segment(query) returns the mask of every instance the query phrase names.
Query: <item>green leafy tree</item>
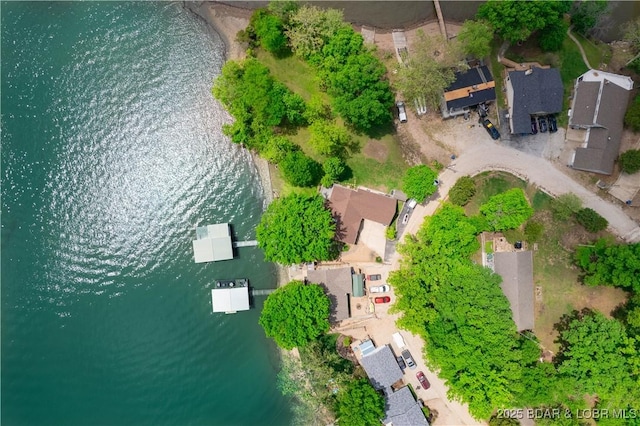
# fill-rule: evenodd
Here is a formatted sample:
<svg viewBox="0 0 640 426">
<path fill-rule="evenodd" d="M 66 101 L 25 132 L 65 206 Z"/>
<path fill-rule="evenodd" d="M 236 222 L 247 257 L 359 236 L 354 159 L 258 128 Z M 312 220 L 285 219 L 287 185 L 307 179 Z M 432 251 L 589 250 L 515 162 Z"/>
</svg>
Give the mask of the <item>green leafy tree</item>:
<svg viewBox="0 0 640 426">
<path fill-rule="evenodd" d="M 426 198 L 434 193 L 437 189 L 435 182 L 437 175 L 432 169 L 425 165 L 419 165 L 410 168 L 407 170 L 403 179 L 402 189 L 408 197 L 413 198 L 419 203 L 422 203 Z"/>
<path fill-rule="evenodd" d="M 477 18 L 486 20 L 492 27 L 497 35 L 506 40 L 513 43 L 521 41 L 527 40 L 533 32 L 540 30 L 562 19 L 562 15 L 568 11 L 571 6 L 571 2 L 527 1 L 526 2 L 514 0 L 490 0 L 478 8 Z"/>
<path fill-rule="evenodd" d="M 309 123 L 313 123 L 317 121 L 324 120 L 332 120 L 333 116 L 330 105 L 326 104 L 319 95 L 313 95 L 307 104 L 306 109 L 304 115 L 305 120 Z"/>
<path fill-rule="evenodd" d="M 478 58 L 485 58 L 491 53 L 491 44 L 493 37 L 493 33 L 489 24 L 485 21 L 479 20 L 480 21 L 466 20 L 463 24 L 458 34 L 457 38 L 461 45 L 462 51 L 466 54 Z"/>
<path fill-rule="evenodd" d="M 626 126 L 630 128 L 632 131 L 636 132 L 640 131 L 640 96 L 637 95 L 627 110 L 624 121 Z"/>
<path fill-rule="evenodd" d="M 513 188 L 503 193 L 493 196 L 484 204 L 480 208 L 480 212 L 486 217 L 489 227 L 493 230 L 498 231 L 517 228 L 524 222 L 530 218 L 533 213 L 533 210 L 527 200 L 523 190 L 519 188 Z"/>
<path fill-rule="evenodd" d="M 592 30 L 597 26 L 599 20 L 606 12 L 608 3 L 607 0 L 584 0 L 574 3 L 571 12 L 571 22 L 575 31 L 586 36 L 591 35 Z"/>
<path fill-rule="evenodd" d="M 285 154 L 281 162 L 280 160 L 279 166 L 282 171 L 284 178 L 289 184 L 300 187 L 310 187 L 316 185 L 320 180 L 322 176 L 322 166 L 317 162 L 311 158 L 305 155 L 302 151 L 291 151 Z"/>
<path fill-rule="evenodd" d="M 551 201 L 550 208 L 555 219 L 562 221 L 566 220 L 576 213 L 581 210 L 582 206 L 582 201 L 579 197 L 572 193 L 567 193 L 561 195 Z"/>
<path fill-rule="evenodd" d="M 273 338 L 280 347 L 286 349 L 305 346 L 311 341 L 316 339 L 329 329 L 329 313 L 330 301 L 321 286 L 313 284 L 308 285 L 298 281 L 293 281 L 278 289 L 267 297 L 259 321 L 260 325 L 264 328 L 267 337 Z"/>
<path fill-rule="evenodd" d="M 319 260 L 330 260 L 334 255 L 331 250 L 335 233 L 335 224 L 330 211 L 325 207 L 323 199 L 319 196 L 308 197 L 294 194 L 289 196 L 274 200 L 268 207 L 256 229 L 256 235 L 259 245 L 264 251 L 267 260 L 287 265 Z"/>
<path fill-rule="evenodd" d="M 313 122 L 309 128 L 311 135 L 309 139 L 309 143 L 313 148 L 316 153 L 328 157 L 336 157 L 343 158 L 347 157 L 348 153 L 357 150 L 357 143 L 354 143 L 352 136 L 345 128 L 323 120 Z"/>
<path fill-rule="evenodd" d="M 632 289 L 636 292 L 640 292 L 640 244 L 618 245 L 609 244 L 605 239 L 600 239 L 592 246 L 579 246 L 576 250 L 576 263 L 585 272 L 584 283 L 590 285 L 610 285 L 623 287 Z"/>
<path fill-rule="evenodd" d="M 545 28 L 540 31 L 539 44 L 543 51 L 557 51 L 561 49 L 565 38 L 567 37 L 568 24 L 562 20 L 556 20 L 556 21 L 549 23 Z"/>
<path fill-rule="evenodd" d="M 374 389 L 367 379 L 359 379 L 349 383 L 347 387 L 339 392 L 336 399 L 336 410 L 338 417 L 338 424 L 345 426 L 367 426 L 379 424 L 384 415 L 385 402 L 383 397 Z"/>
<path fill-rule="evenodd" d="M 633 174 L 640 171 L 640 150 L 628 150 L 620 155 L 619 159 L 621 167 L 624 172 L 629 174 Z"/>
<path fill-rule="evenodd" d="M 323 169 L 325 174 L 322 180 L 322 185 L 326 187 L 330 187 L 335 181 L 339 181 L 346 171 L 346 166 L 342 159 L 335 157 L 331 157 L 326 160 L 323 164 Z"/>
<path fill-rule="evenodd" d="M 297 94 L 287 90 L 283 95 L 282 99 L 286 109 L 285 116 L 288 122 L 289 123 L 294 126 L 299 126 L 307 124 L 306 117 L 306 105 L 302 97 Z"/>
<path fill-rule="evenodd" d="M 441 47 L 447 42 L 441 37 L 428 37 L 422 31 L 418 31 L 414 49 L 406 62 L 406 66 L 400 66 L 397 70 L 396 86 L 410 104 L 415 100 L 424 99 L 429 107 L 436 108 L 440 105 L 442 92 L 455 81 L 454 67 L 458 64 L 461 58 L 449 49 L 443 53 Z"/>
<path fill-rule="evenodd" d="M 325 44 L 339 29 L 345 25 L 342 11 L 334 9 L 321 9 L 315 6 L 306 5 L 299 8 L 296 12 L 291 15 L 286 33 L 289 39 L 291 47 L 295 54 L 305 59 L 311 58 L 311 56 L 320 52 Z"/>
<path fill-rule="evenodd" d="M 268 141 L 260 154 L 269 162 L 277 164 L 283 161 L 287 154 L 299 150 L 300 148 L 286 137 L 273 135 Z"/>
<path fill-rule="evenodd" d="M 270 1 L 267 8 L 272 14 L 276 16 L 282 21 L 285 26 L 290 22 L 291 16 L 297 12 L 300 6 L 297 1 L 287 0 Z"/>
<path fill-rule="evenodd" d="M 287 39 L 284 33 L 283 21 L 277 16 L 264 9 L 257 9 L 253 14 L 251 18 L 250 23 L 261 46 L 266 50 L 276 55 L 281 54 L 287 50 Z"/>
<path fill-rule="evenodd" d="M 452 203 L 456 205 L 463 206 L 467 204 L 471 198 L 475 195 L 476 191 L 476 186 L 475 182 L 470 176 L 464 176 L 459 178 L 449 192 L 449 199 Z"/>
<path fill-rule="evenodd" d="M 588 231 L 594 233 L 606 229 L 608 225 L 608 221 L 592 209 L 590 208 L 583 208 L 576 213 L 576 220 Z"/>
</svg>

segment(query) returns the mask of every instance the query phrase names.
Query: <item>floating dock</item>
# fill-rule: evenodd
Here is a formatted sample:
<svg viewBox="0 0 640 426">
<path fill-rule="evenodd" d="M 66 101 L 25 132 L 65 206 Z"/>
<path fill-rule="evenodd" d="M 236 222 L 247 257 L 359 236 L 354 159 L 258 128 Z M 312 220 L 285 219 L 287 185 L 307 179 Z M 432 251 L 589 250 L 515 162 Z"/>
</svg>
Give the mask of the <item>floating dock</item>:
<svg viewBox="0 0 640 426">
<path fill-rule="evenodd" d="M 211 290 L 212 304 L 213 312 L 223 312 L 227 314 L 235 313 L 241 311 L 249 310 L 250 306 L 249 299 L 249 283 L 247 279 L 237 279 L 233 280 L 220 280 L 215 282 L 215 287 Z"/>
<path fill-rule="evenodd" d="M 257 246 L 258 242 L 255 240 L 232 242 L 230 226 L 227 222 L 199 227 L 196 228 L 196 238 L 193 242 L 194 259 L 196 263 L 200 263 L 230 260 L 234 257 L 233 249 L 241 247 L 250 247 Z"/>
</svg>

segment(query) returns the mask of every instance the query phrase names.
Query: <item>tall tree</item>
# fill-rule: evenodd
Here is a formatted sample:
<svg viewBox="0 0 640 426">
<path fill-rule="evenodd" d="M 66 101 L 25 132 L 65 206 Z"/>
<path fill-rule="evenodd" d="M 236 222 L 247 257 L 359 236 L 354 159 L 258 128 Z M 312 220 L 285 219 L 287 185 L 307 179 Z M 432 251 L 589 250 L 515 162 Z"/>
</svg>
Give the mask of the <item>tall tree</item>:
<svg viewBox="0 0 640 426">
<path fill-rule="evenodd" d="M 333 257 L 332 246 L 335 233 L 335 224 L 330 211 L 325 207 L 323 199 L 318 195 L 311 197 L 293 194 L 289 196 L 274 200 L 268 207 L 256 229 L 256 235 L 259 245 L 264 251 L 267 260 L 287 265 L 319 260 L 328 260 Z"/>
<path fill-rule="evenodd" d="M 433 170 L 426 165 L 419 165 L 410 168 L 407 170 L 403 179 L 402 189 L 408 197 L 413 198 L 418 202 L 421 203 L 429 196 L 433 194 L 437 189 L 437 185 L 436 181 L 437 175 Z"/>
<path fill-rule="evenodd" d="M 342 11 L 334 9 L 321 9 L 315 6 L 304 5 L 291 15 L 286 33 L 289 39 L 291 47 L 295 54 L 305 59 L 309 59 L 312 56 L 319 53 L 328 41 L 338 30 L 345 25 Z"/>
<path fill-rule="evenodd" d="M 336 403 L 338 419 L 338 424 L 344 426 L 367 426 L 379 424 L 384 415 L 385 402 L 383 397 L 374 389 L 367 379 L 360 379 L 355 381 L 351 381 L 346 388 L 342 390 L 337 394 Z"/>
<path fill-rule="evenodd" d="M 609 243 L 604 239 L 600 239 L 592 246 L 581 246 L 576 249 L 576 263 L 585 272 L 584 283 L 590 285 L 611 285 L 625 288 L 632 289 L 636 292 L 640 292 L 640 243 L 632 244 L 613 245 Z"/>
<path fill-rule="evenodd" d="M 294 150 L 286 153 L 279 164 L 285 179 L 290 185 L 301 187 L 311 187 L 316 185 L 322 177 L 323 172 L 320 164 L 311 158 L 307 156 L 300 150 Z"/>
<path fill-rule="evenodd" d="M 329 313 L 330 301 L 321 286 L 313 284 L 308 285 L 298 281 L 292 281 L 268 296 L 260 316 L 259 323 L 264 329 L 267 336 L 273 338 L 278 345 L 286 350 L 307 345 L 311 341 L 316 339 L 329 329 Z"/>
<path fill-rule="evenodd" d="M 571 10 L 571 22 L 575 31 L 586 36 L 590 35 L 592 30 L 597 26 L 599 20 L 606 12 L 608 4 L 607 0 L 580 0 L 582 1 L 575 2 Z"/>
<path fill-rule="evenodd" d="M 498 231 L 517 228 L 528 219 L 533 214 L 533 210 L 527 200 L 523 190 L 519 188 L 513 188 L 501 194 L 496 195 L 492 197 L 484 204 L 480 207 L 480 211 L 486 218 L 491 229 Z"/>
<path fill-rule="evenodd" d="M 464 53 L 480 59 L 487 57 L 491 51 L 491 44 L 493 37 L 493 33 L 491 27 L 486 21 L 480 20 L 476 21 L 470 20 L 466 20 L 463 24 L 458 34 L 457 38 L 461 44 L 461 48 Z"/>
</svg>

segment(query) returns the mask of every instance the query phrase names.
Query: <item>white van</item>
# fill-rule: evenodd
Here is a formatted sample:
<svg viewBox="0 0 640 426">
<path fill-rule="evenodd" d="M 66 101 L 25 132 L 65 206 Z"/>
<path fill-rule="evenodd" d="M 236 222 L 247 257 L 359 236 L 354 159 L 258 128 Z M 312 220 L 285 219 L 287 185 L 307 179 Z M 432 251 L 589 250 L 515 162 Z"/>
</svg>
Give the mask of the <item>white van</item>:
<svg viewBox="0 0 640 426">
<path fill-rule="evenodd" d="M 397 349 L 402 349 L 405 347 L 405 343 L 403 338 L 399 332 L 397 332 L 392 335 L 395 345 L 399 348 Z"/>
<path fill-rule="evenodd" d="M 401 123 L 406 123 L 407 121 L 407 115 L 405 106 L 403 102 L 399 100 L 396 104 L 396 106 L 398 110 L 398 116 Z"/>
</svg>

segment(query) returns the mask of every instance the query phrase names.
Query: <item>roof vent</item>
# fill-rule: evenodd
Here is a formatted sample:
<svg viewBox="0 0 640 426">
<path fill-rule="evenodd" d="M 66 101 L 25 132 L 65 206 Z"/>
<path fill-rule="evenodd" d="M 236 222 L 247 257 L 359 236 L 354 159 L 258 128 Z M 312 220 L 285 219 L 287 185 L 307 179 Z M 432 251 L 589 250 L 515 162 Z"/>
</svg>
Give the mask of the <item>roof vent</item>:
<svg viewBox="0 0 640 426">
<path fill-rule="evenodd" d="M 527 75 L 527 76 L 532 74 L 533 73 L 533 69 L 529 69 L 525 71 L 525 75 Z"/>
</svg>

